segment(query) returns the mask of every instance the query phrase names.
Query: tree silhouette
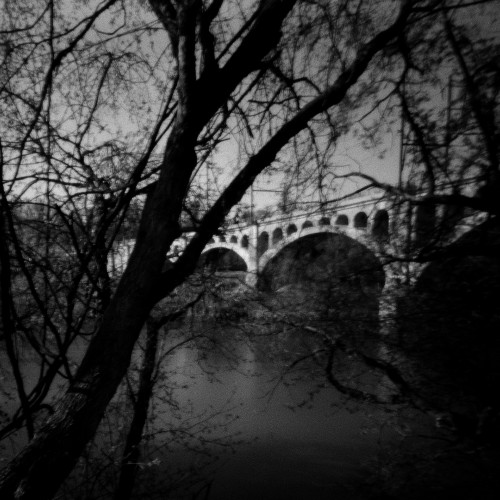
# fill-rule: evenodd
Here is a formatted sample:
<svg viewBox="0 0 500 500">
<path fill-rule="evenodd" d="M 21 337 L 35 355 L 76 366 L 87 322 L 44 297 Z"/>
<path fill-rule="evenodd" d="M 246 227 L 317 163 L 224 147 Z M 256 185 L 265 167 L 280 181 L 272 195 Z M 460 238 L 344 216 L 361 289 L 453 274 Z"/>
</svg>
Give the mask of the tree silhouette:
<svg viewBox="0 0 500 500">
<path fill-rule="evenodd" d="M 323 185 L 327 161 L 339 136 L 371 108 L 385 102 L 384 91 L 399 98 L 416 143 L 413 153 L 416 165 L 407 179 L 429 189 L 425 201 L 406 186 L 391 186 L 370 177 L 369 182 L 409 202 L 462 207 L 498 215 L 498 146 L 496 120 L 498 68 L 486 51 L 499 48 L 483 36 L 468 40 L 459 24 L 464 12 L 483 6 L 427 0 L 352 2 L 262 0 L 258 1 L 180 0 L 61 2 L 6 2 L 1 26 L 0 123 L 0 159 L 2 170 L 1 325 L 20 401 L 20 410 L 10 425 L 27 425 L 29 444 L 0 474 L 1 498 L 52 498 L 93 435 L 128 367 L 134 346 L 153 307 L 180 286 L 194 272 L 202 250 L 258 176 L 268 170 L 299 177 L 296 186 Z M 471 117 L 449 121 L 446 145 L 467 141 L 470 154 L 453 163 L 451 147 L 430 151 L 434 118 L 424 104 L 435 78 L 453 55 L 460 69 Z M 142 209 L 133 251 L 121 277 L 115 283 L 106 266 L 116 240 L 131 230 L 125 220 L 131 206 Z M 22 339 L 42 358 L 43 371 L 33 393 L 26 389 L 15 346 Z M 441 177 L 462 180 L 470 165 L 484 185 L 477 195 L 437 190 Z M 64 375 L 68 387 L 42 426 L 34 422 L 56 373 Z M 216 165 L 226 144 L 235 161 L 222 173 L 212 168 L 220 183 L 220 193 L 207 193 L 203 166 Z M 188 218 L 196 231 L 175 263 L 165 258 Z M 77 337 L 93 334 L 85 355 L 76 369 L 68 363 L 67 352 Z M 43 225 L 28 223 L 22 205 L 41 206 Z M 373 129 L 367 128 L 363 138 L 365 144 L 377 138 Z M 481 132 L 476 140 L 466 133 L 470 125 Z M 29 311 L 22 310 L 24 295 Z"/>
</svg>

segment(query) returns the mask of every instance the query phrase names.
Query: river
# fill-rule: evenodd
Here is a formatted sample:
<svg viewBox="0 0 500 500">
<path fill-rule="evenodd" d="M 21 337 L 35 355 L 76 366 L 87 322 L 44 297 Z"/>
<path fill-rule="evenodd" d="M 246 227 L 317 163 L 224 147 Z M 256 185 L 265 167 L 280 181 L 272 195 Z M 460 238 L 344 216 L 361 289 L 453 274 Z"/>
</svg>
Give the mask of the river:
<svg viewBox="0 0 500 500">
<path fill-rule="evenodd" d="M 326 380 L 322 367 L 318 366 L 314 357 L 288 371 L 288 367 L 316 347 L 302 330 L 269 335 L 255 326 L 245 332 L 237 322 L 225 327 L 214 320 L 200 323 L 195 329 L 186 325 L 161 336 L 161 372 L 151 409 L 152 418 L 146 430 L 137 494 L 147 490 L 149 498 L 228 500 L 237 499 L 318 499 L 354 500 L 367 498 L 364 484 L 376 458 L 380 443 L 386 439 L 384 415 L 370 406 L 346 401 Z M 107 463 L 94 460 L 93 465 L 110 471 L 108 486 L 110 490 L 120 454 L 116 441 L 124 441 L 128 420 L 117 395 L 115 409 L 104 423 L 96 446 L 100 453 L 104 452 Z M 26 380 L 37 373 L 37 367 L 26 359 Z M 172 349 L 194 331 L 200 338 Z M 103 487 L 97 497 L 94 485 L 89 498 L 107 498 Z M 72 353 L 77 362 L 85 349 L 83 344 Z M 87 477 L 94 477 L 94 472 L 86 470 Z M 72 488 L 65 498 L 72 498 Z"/>
<path fill-rule="evenodd" d="M 168 405 L 157 407 L 156 431 L 187 428 L 197 432 L 196 437 L 176 446 L 172 441 L 157 455 L 159 470 L 165 464 L 165 474 L 171 474 L 171 464 L 182 464 L 187 468 L 199 462 L 202 477 L 211 485 L 198 497 L 214 500 L 247 499 L 332 499 L 345 500 L 365 498 L 366 490 L 360 489 L 375 458 L 383 431 L 383 416 L 372 407 L 346 402 L 333 387 L 329 386 L 320 372 L 306 369 L 283 376 L 289 356 L 280 356 L 265 350 L 266 341 L 260 341 L 258 346 L 241 337 L 218 349 L 193 346 L 178 348 L 166 359 L 169 398 L 179 404 L 176 412 Z M 202 459 L 206 451 L 219 458 L 214 463 Z M 178 491 L 171 498 L 184 498 Z M 196 443 L 200 439 L 207 439 L 209 443 Z M 167 432 L 164 436 L 167 440 L 173 436 Z M 203 422 L 198 427 L 197 419 Z"/>
</svg>

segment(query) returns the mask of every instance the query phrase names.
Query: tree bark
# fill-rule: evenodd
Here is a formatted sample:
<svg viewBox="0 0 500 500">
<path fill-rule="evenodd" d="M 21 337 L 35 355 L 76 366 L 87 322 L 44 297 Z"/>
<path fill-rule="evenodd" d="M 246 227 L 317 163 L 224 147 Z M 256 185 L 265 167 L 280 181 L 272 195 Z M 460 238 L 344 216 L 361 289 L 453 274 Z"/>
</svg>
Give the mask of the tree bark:
<svg viewBox="0 0 500 500">
<path fill-rule="evenodd" d="M 153 321 L 149 321 L 147 327 L 147 336 L 143 362 L 140 372 L 140 377 L 139 388 L 134 403 L 134 408 L 132 421 L 130 426 L 124 450 L 119 480 L 114 495 L 115 500 L 126 500 L 131 498 L 138 469 L 138 463 L 140 456 L 139 448 L 147 418 L 148 410 L 155 382 L 154 377 L 154 372 L 157 352 L 159 329 Z"/>
</svg>

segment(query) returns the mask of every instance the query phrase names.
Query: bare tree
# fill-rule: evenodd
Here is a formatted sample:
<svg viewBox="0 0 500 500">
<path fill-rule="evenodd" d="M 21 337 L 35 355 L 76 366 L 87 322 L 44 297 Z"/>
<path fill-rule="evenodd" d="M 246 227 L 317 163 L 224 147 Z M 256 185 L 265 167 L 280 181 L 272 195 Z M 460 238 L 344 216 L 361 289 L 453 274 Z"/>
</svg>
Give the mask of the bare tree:
<svg viewBox="0 0 500 500">
<path fill-rule="evenodd" d="M 334 142 L 381 87 L 373 83 L 393 78 L 397 68 L 411 65 L 406 46 L 420 48 L 417 37 L 440 27 L 441 18 L 463 7 L 433 0 L 390 2 L 347 2 L 266 0 L 247 2 L 214 0 L 152 1 L 147 5 L 130 1 L 78 2 L 78 14 L 71 9 L 73 3 L 47 1 L 44 5 L 28 1 L 15 3 L 7 2 L 1 29 L 2 57 L 1 95 L 2 115 L 2 216 L 9 246 L 2 246 L 2 326 L 7 343 L 17 335 L 11 312 L 19 308 L 11 299 L 13 281 L 8 258 L 19 266 L 21 279 L 42 319 L 41 339 L 46 331 L 57 347 L 46 373 L 65 373 L 69 385 L 47 421 L 34 434 L 31 422 L 34 409 L 22 385 L 22 375 L 11 355 L 21 403 L 21 422 L 26 422 L 31 442 L 1 473 L 1 498 L 52 498 L 95 432 L 107 406 L 127 370 L 135 344 L 152 308 L 185 281 L 195 268 L 204 247 L 258 176 L 268 168 L 287 173 L 291 167 L 303 177 L 325 178 L 324 164 Z M 69 261 L 71 280 L 64 279 L 64 294 L 52 287 L 52 279 L 37 280 L 29 258 L 29 241 L 23 239 L 15 219 L 15 207 L 26 199 L 45 208 L 44 260 L 35 256 L 36 267 L 52 271 L 61 254 Z M 132 255 L 116 287 L 111 281 L 105 264 L 133 199 L 146 195 Z M 239 172 L 229 169 L 221 179 L 221 192 L 213 202 L 201 199 L 204 165 L 216 161 L 225 143 L 240 150 Z M 65 355 L 73 339 L 85 331 L 85 319 L 96 296 L 98 323 L 84 358 L 74 371 Z M 165 257 L 181 231 L 181 220 L 190 213 L 197 230 L 180 257 L 173 263 Z M 457 200 L 475 208 L 485 208 L 484 200 L 431 193 L 432 200 Z M 453 26 L 446 28 L 451 44 L 456 37 Z M 51 275 L 59 282 L 63 271 L 58 269 Z M 478 117 L 482 108 L 472 103 Z M 377 183 L 391 193 L 395 188 Z"/>
</svg>

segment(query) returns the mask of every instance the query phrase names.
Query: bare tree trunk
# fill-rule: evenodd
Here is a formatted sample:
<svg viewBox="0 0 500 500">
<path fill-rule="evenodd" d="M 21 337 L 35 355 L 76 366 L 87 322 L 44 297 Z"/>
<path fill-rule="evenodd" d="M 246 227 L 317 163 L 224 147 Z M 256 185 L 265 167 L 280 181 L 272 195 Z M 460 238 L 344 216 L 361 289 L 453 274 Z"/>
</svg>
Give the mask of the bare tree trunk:
<svg viewBox="0 0 500 500">
<path fill-rule="evenodd" d="M 70 388 L 57 406 L 54 413 L 29 444 L 0 474 L 0 498 L 4 500 L 17 498 L 39 500 L 52 498 L 62 482 L 73 468 L 85 446 L 95 433 L 107 406 L 129 366 L 133 348 L 157 296 L 166 253 L 173 240 L 178 236 L 178 221 L 183 198 L 195 158 L 192 136 L 186 132 L 184 124 L 180 123 L 171 133 L 164 160 L 165 167 L 155 190 L 146 203 L 135 247 L 128 266 L 105 313 L 100 327 L 93 339 Z M 173 282 L 170 289 L 176 286 Z"/>
<path fill-rule="evenodd" d="M 16 385 L 17 394 L 19 398 L 23 412 L 21 420 L 25 421 L 28 439 L 32 439 L 34 432 L 34 428 L 33 417 L 19 364 L 19 360 L 15 350 L 14 339 L 15 326 L 11 308 L 12 304 L 11 286 L 12 280 L 8 242 L 7 233 L 4 222 L 4 211 L 8 209 L 3 188 L 0 188 L 0 294 L 0 339 L 4 338 L 8 357 L 10 362 Z M 3 183 L 3 175 L 1 180 Z"/>
<path fill-rule="evenodd" d="M 148 321 L 147 328 L 147 337 L 142 366 L 140 372 L 140 379 L 138 392 L 134 402 L 134 406 L 133 417 L 128 434 L 123 454 L 122 462 L 118 484 L 115 490 L 114 496 L 115 500 L 126 500 L 131 498 L 136 476 L 138 469 L 138 463 L 140 456 L 139 446 L 142 439 L 143 432 L 147 417 L 149 405 L 155 384 L 154 373 L 158 342 L 159 327 L 152 321 Z"/>
</svg>

